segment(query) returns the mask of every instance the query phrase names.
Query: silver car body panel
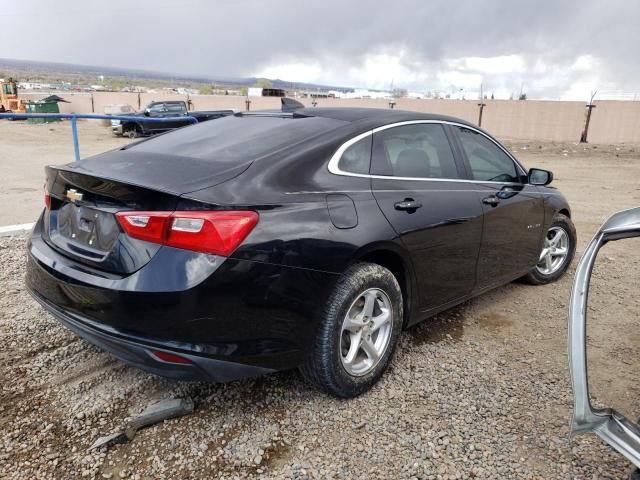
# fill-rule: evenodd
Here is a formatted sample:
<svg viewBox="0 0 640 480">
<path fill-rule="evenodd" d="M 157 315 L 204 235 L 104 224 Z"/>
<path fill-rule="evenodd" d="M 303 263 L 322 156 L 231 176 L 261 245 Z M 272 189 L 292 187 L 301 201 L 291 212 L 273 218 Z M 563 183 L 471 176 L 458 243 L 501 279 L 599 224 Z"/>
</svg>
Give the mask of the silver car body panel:
<svg viewBox="0 0 640 480">
<path fill-rule="evenodd" d="M 598 251 L 606 242 L 640 236 L 640 207 L 619 212 L 610 217 L 600 228 L 585 250 L 576 271 L 570 300 L 568 341 L 570 369 L 574 399 L 574 408 L 571 429 L 572 435 L 588 432 L 593 432 L 633 463 L 640 468 L 640 427 L 611 408 L 592 408 L 589 395 L 586 348 L 586 325 L 588 294 L 591 275 Z"/>
</svg>

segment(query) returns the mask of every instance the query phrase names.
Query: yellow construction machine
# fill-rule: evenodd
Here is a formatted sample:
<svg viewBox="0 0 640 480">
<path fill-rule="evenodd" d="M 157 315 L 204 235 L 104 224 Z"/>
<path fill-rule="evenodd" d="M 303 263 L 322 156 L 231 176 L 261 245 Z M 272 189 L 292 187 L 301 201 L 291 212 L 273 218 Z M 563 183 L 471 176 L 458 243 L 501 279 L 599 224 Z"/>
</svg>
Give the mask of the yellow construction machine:
<svg viewBox="0 0 640 480">
<path fill-rule="evenodd" d="M 6 81 L 0 82 L 0 112 L 25 113 L 25 106 L 23 101 L 18 98 L 18 90 L 16 81 L 10 78 Z"/>
</svg>

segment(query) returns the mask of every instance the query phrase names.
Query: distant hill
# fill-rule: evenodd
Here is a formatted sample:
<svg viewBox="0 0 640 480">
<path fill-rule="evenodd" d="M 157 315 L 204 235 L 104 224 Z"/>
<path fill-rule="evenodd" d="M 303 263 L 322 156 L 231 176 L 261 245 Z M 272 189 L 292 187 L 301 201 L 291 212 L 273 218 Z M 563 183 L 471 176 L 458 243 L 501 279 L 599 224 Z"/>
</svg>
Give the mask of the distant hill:
<svg viewBox="0 0 640 480">
<path fill-rule="evenodd" d="M 102 75 L 106 76 L 155 80 L 185 82 L 191 82 L 201 84 L 217 84 L 229 86 L 246 87 L 253 86 L 259 78 L 253 77 L 200 76 L 175 73 L 157 72 L 143 70 L 71 64 L 0 58 L 0 70 L 6 70 L 35 75 L 39 73 L 76 75 L 83 76 L 97 76 Z M 354 90 L 353 88 L 300 82 L 292 82 L 279 79 L 269 79 L 275 88 L 302 90 L 316 90 L 325 91 L 329 90 L 346 91 Z"/>
</svg>

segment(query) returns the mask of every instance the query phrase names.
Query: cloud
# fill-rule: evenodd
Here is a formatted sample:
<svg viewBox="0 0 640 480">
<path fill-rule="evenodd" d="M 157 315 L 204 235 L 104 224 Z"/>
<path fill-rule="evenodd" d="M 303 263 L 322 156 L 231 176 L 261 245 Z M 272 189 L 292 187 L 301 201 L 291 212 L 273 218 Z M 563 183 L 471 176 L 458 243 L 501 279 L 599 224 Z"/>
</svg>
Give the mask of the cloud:
<svg viewBox="0 0 640 480">
<path fill-rule="evenodd" d="M 452 69 L 468 70 L 477 72 L 483 75 L 495 75 L 502 74 L 521 73 L 526 70 L 526 64 L 521 55 L 503 55 L 494 57 L 468 57 L 457 59 L 452 59 L 447 62 L 447 66 Z"/>
<path fill-rule="evenodd" d="M 211 76 L 243 76 L 260 75 L 292 81 L 311 81 L 358 87 L 387 88 L 391 85 L 421 91 L 460 88 L 478 90 L 480 81 L 486 90 L 508 95 L 524 88 L 530 98 L 586 97 L 594 85 L 613 92 L 640 91 L 640 2 L 620 0 L 583 0 L 516 2 L 508 0 L 456 1 L 395 0 L 301 2 L 293 0 L 217 0 L 185 0 L 177 2 L 111 0 L 107 2 L 23 0 L 6 4 L 1 13 L 0 45 L 13 47 L 0 55 L 15 58 L 123 67 Z"/>
</svg>

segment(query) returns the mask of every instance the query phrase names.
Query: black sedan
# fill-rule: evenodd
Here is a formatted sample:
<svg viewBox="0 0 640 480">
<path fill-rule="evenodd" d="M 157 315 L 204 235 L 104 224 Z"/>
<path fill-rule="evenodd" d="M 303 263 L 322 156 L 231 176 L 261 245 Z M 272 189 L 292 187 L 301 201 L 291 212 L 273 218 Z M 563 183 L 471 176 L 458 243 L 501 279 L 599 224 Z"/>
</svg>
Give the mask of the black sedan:
<svg viewBox="0 0 640 480">
<path fill-rule="evenodd" d="M 563 274 L 574 256 L 576 237 L 567 200 L 551 186 L 552 173 L 538 169 L 526 170 L 503 146 L 482 130 L 460 119 L 393 110 L 312 108 L 288 113 L 267 112 L 235 115 L 188 127 L 61 167 L 46 167 L 45 207 L 29 241 L 27 287 L 36 299 L 64 325 L 122 360 L 159 375 L 184 379 L 204 379 L 218 382 L 298 367 L 308 379 L 333 395 L 351 397 L 366 391 L 378 380 L 388 364 L 401 330 L 485 291 L 522 277 L 535 284 L 551 283 Z"/>
</svg>

